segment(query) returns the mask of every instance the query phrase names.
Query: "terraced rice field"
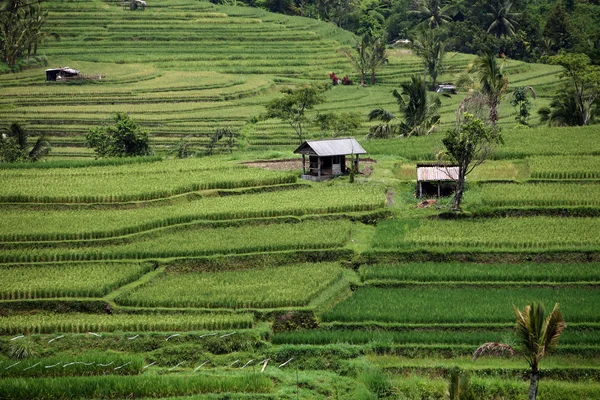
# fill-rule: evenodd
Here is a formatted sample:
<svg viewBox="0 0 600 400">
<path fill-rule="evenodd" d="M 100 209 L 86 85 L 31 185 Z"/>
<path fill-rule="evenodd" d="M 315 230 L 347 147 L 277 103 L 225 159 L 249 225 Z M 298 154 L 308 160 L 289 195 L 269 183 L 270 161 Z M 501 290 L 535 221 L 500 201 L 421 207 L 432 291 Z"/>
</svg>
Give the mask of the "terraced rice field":
<svg viewBox="0 0 600 400">
<path fill-rule="evenodd" d="M 0 397 L 13 399 L 53 398 L 372 399 L 381 388 L 390 388 L 386 398 L 445 399 L 448 372 L 457 367 L 470 372 L 478 399 L 521 399 L 527 391 L 527 366 L 519 358 L 469 358 L 478 345 L 491 341 L 514 342 L 514 306 L 521 308 L 533 301 L 541 301 L 549 308 L 559 302 L 567 324 L 557 349 L 543 358 L 539 398 L 567 400 L 600 398 L 600 319 L 599 310 L 600 245 L 598 192 L 600 131 L 595 127 L 514 129 L 514 111 L 504 98 L 500 111 L 505 144 L 469 177 L 463 214 L 447 220 L 449 199 L 441 199 L 426 209 L 414 195 L 416 162 L 432 160 L 441 147 L 442 132 L 454 123 L 454 112 L 464 93 L 443 101 L 441 131 L 423 138 L 361 141 L 373 159 L 351 185 L 347 176 L 320 183 L 299 181 L 300 170 L 270 170 L 246 166 L 245 161 L 292 158 L 297 139 L 289 127 L 277 120 L 260 118 L 265 104 L 289 85 L 326 82 L 330 72 L 353 77 L 353 69 L 338 49 L 355 43 L 353 35 L 319 21 L 268 13 L 251 7 L 236 7 L 189 0 L 151 0 L 145 12 L 129 12 L 116 2 L 48 0 L 49 28 L 62 36 L 60 42 L 47 41 L 42 51 L 52 66 L 68 65 L 102 78 L 88 82 L 44 83 L 43 67 L 0 77 L 0 119 L 25 122 L 31 132 L 51 135 L 55 159 L 41 164 L 0 165 Z M 398 109 L 390 92 L 411 75 L 421 72 L 416 57 L 394 48 L 372 87 L 334 87 L 326 93 L 327 101 L 312 112 L 356 112 L 366 117 L 356 137 L 367 134 L 366 113 L 375 107 Z M 88 128 L 105 123 L 113 112 L 127 112 L 152 132 L 159 156 L 135 159 L 93 161 L 91 152 L 82 146 Z M 162 157 L 185 136 L 199 150 L 216 128 L 230 126 L 240 135 L 234 153 L 182 160 Z M 538 95 L 536 106 L 546 105 L 557 87 L 557 67 L 507 61 L 510 86 L 533 85 Z M 441 79 L 450 81 L 473 57 L 457 54 L 448 59 L 449 70 Z M 321 137 L 323 133 L 309 127 L 309 137 Z"/>
<path fill-rule="evenodd" d="M 167 0 L 157 0 L 143 12 L 124 11 L 118 2 L 92 1 L 46 2 L 49 13 L 48 30 L 60 35 L 61 41 L 47 41 L 41 51 L 52 67 L 69 65 L 94 80 L 87 82 L 45 82 L 43 68 L 36 68 L 8 76 L 0 76 L 0 86 L 5 94 L 0 101 L 0 119 L 23 122 L 32 133 L 50 135 L 54 148 L 52 154 L 57 157 L 81 158 L 93 155 L 84 149 L 82 140 L 89 128 L 107 123 L 111 114 L 125 111 L 152 133 L 157 149 L 162 152 L 172 151 L 177 141 L 185 136 L 199 152 L 218 127 L 231 127 L 241 136 L 238 144 L 243 147 L 260 148 L 296 144 L 297 140 L 290 126 L 276 120 L 261 120 L 265 103 L 280 95 L 278 90 L 290 84 L 327 82 L 330 71 L 353 77 L 355 73 L 347 59 L 339 50 L 356 42 L 353 35 L 326 23 L 302 18 L 268 13 L 255 8 L 215 5 L 205 1 L 186 1 L 179 5 Z M 367 113 L 373 108 L 384 107 L 394 111 L 397 107 L 390 91 L 412 75 L 420 72 L 418 59 L 403 50 L 390 50 L 389 63 L 378 73 L 378 85 L 369 88 L 335 87 L 326 94 L 327 102 L 319 106 L 313 114 L 325 112 L 357 112 L 365 118 L 357 137 L 368 133 Z M 548 104 L 548 97 L 557 86 L 556 67 L 509 61 L 506 68 L 512 85 L 533 84 L 538 95 L 537 105 Z M 453 80 L 455 74 L 463 70 L 472 56 L 451 53 L 447 61 L 448 71 L 441 79 Z M 454 121 L 453 113 L 461 99 L 461 94 L 451 99 L 443 98 L 442 126 L 450 126 Z M 501 108 L 502 126 L 512 127 L 514 110 L 506 104 Z M 310 127 L 309 137 L 321 137 L 324 133 Z"/>
</svg>

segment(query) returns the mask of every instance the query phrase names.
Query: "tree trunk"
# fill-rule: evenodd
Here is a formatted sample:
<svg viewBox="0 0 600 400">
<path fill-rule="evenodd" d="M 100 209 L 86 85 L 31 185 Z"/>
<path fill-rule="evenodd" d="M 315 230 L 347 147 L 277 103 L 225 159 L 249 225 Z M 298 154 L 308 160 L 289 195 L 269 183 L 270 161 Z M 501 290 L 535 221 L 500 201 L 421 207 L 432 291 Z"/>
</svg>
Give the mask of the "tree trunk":
<svg viewBox="0 0 600 400">
<path fill-rule="evenodd" d="M 465 170 L 462 166 L 459 169 L 459 175 L 456 184 L 456 189 L 453 204 L 453 210 L 458 211 L 460 210 L 460 206 L 462 201 L 463 193 L 464 195 L 465 177 Z"/>
<path fill-rule="evenodd" d="M 375 85 L 375 72 L 373 69 L 371 72 L 371 85 Z"/>
<path fill-rule="evenodd" d="M 536 400 L 538 388 L 539 376 L 539 371 L 535 370 L 531 372 L 531 375 L 529 393 L 529 400 Z"/>
</svg>

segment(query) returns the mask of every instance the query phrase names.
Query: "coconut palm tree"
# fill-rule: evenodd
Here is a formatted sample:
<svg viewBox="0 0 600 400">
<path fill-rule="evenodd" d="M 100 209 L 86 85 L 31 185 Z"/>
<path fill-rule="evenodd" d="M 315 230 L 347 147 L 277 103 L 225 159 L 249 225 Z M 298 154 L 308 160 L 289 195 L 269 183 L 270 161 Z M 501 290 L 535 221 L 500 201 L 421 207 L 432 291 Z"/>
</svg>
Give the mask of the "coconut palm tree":
<svg viewBox="0 0 600 400">
<path fill-rule="evenodd" d="M 437 78 L 444 70 L 444 58 L 446 54 L 445 47 L 445 43 L 441 34 L 437 31 L 421 27 L 418 32 L 413 42 L 412 49 L 415 54 L 420 57 L 423 63 L 425 73 L 431 77 L 432 81 L 430 87 L 434 88 L 437 82 Z"/>
<path fill-rule="evenodd" d="M 518 344 L 517 348 L 506 344 L 491 342 L 483 344 L 475 351 L 473 356 L 474 360 L 485 354 L 497 355 L 502 354 L 518 355 L 524 358 L 529 365 L 531 371 L 529 395 L 529 400 L 535 400 L 537 395 L 539 378 L 540 378 L 539 363 L 546 354 L 558 345 L 559 338 L 566 326 L 562 314 L 559 310 L 558 302 L 547 316 L 543 304 L 535 302 L 524 307 L 523 312 L 514 306 L 516 321 L 516 339 Z"/>
<path fill-rule="evenodd" d="M 418 0 L 415 9 L 411 11 L 412 14 L 416 14 L 421 22 L 426 24 L 433 29 L 437 28 L 446 23 L 451 21 L 452 17 L 456 14 L 458 5 L 456 1 L 432 0 Z"/>
<path fill-rule="evenodd" d="M 360 76 L 360 85 L 363 86 L 366 84 L 366 75 L 369 68 L 369 63 L 370 57 L 369 53 L 371 37 L 365 34 L 361 38 L 356 44 L 354 48 L 350 49 L 346 48 L 340 50 L 348 59 Z"/>
<path fill-rule="evenodd" d="M 393 94 L 400 107 L 400 111 L 403 116 L 403 121 L 398 127 L 400 135 L 408 137 L 413 135 L 417 136 L 426 135 L 434 131 L 437 127 L 440 117 L 438 110 L 441 105 L 440 99 L 436 96 L 429 96 L 426 89 L 424 81 L 418 76 L 412 76 L 411 81 L 401 84 L 401 93 L 394 89 Z"/>
<path fill-rule="evenodd" d="M 480 91 L 485 96 L 490 112 L 489 116 L 491 123 L 495 126 L 498 120 L 498 108 L 500 101 L 508 86 L 508 79 L 504 74 L 504 62 L 499 64 L 496 57 L 493 52 L 488 52 L 474 60 L 471 72 L 474 72 L 480 84 Z"/>
<path fill-rule="evenodd" d="M 494 32 L 497 38 L 504 36 L 512 36 L 515 32 L 516 18 L 521 14 L 509 12 L 513 5 L 513 0 L 498 0 L 497 6 L 491 5 L 493 12 L 488 14 L 488 16 L 494 19 L 487 31 L 489 33 Z"/>
<path fill-rule="evenodd" d="M 370 49 L 368 55 L 368 68 L 371 73 L 371 85 L 375 84 L 376 71 L 382 66 L 388 63 L 385 39 L 381 36 L 375 37 L 377 38 L 372 38 L 371 43 Z"/>
<path fill-rule="evenodd" d="M 35 162 L 47 155 L 51 148 L 49 142 L 42 134 L 30 150 L 28 142 L 29 134 L 17 123 L 12 123 L 8 128 L 4 128 L 0 133 L 0 157 L 6 162 L 13 162 L 28 161 Z"/>
</svg>

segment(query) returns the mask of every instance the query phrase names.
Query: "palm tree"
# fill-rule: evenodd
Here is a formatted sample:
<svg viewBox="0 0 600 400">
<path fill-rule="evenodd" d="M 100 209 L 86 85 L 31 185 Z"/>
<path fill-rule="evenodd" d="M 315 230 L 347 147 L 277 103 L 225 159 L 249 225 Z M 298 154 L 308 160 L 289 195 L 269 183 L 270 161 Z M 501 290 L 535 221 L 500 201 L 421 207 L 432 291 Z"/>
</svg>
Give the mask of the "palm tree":
<svg viewBox="0 0 600 400">
<path fill-rule="evenodd" d="M 418 15 L 420 21 L 427 24 L 430 28 L 434 29 L 439 27 L 445 23 L 450 22 L 452 18 L 456 13 L 457 7 L 457 3 L 453 1 L 433 0 L 418 0 L 415 9 L 410 12 L 417 15 Z"/>
<path fill-rule="evenodd" d="M 440 117 L 438 110 L 441 105 L 441 100 L 437 97 L 428 96 L 424 81 L 418 76 L 412 76 L 411 81 L 401 84 L 401 93 L 394 89 L 393 94 L 400 107 L 400 111 L 403 116 L 403 121 L 399 126 L 399 133 L 403 136 L 408 137 L 414 135 L 419 136 L 429 134 L 435 130 L 439 121 Z"/>
<path fill-rule="evenodd" d="M 371 85 L 375 85 L 375 75 L 377 70 L 383 65 L 388 63 L 385 39 L 381 36 L 380 36 L 372 39 L 370 48 L 368 56 L 368 68 L 371 73 Z"/>
<path fill-rule="evenodd" d="M 366 84 L 366 75 L 369 68 L 369 61 L 370 57 L 369 53 L 370 43 L 371 40 L 369 35 L 363 35 L 360 40 L 353 49 L 342 49 L 340 50 L 348 59 L 356 70 L 360 75 L 360 85 L 363 86 Z"/>
<path fill-rule="evenodd" d="M 487 104 L 490 109 L 489 119 L 494 127 L 498 119 L 498 113 L 497 109 L 499 105 L 500 101 L 508 86 L 508 79 L 503 72 L 505 63 L 499 64 L 495 55 L 492 51 L 487 53 L 475 59 L 471 71 L 475 73 L 480 83 L 480 90 L 487 100 Z"/>
<path fill-rule="evenodd" d="M 4 128 L 0 133 L 0 156 L 4 161 L 9 162 L 29 161 L 34 162 L 47 155 L 51 148 L 49 143 L 44 135 L 40 136 L 30 150 L 28 143 L 29 134 L 17 123 L 12 123 L 8 128 Z"/>
<path fill-rule="evenodd" d="M 422 59 L 425 73 L 429 75 L 432 80 L 431 87 L 434 88 L 437 82 L 437 78 L 444 70 L 444 58 L 446 53 L 445 48 L 445 43 L 442 38 L 442 35 L 436 31 L 422 27 L 418 31 L 417 37 L 414 39 L 412 47 L 413 52 Z"/>
<path fill-rule="evenodd" d="M 475 351 L 473 356 L 474 360 L 487 353 L 494 355 L 505 354 L 518 355 L 524 358 L 530 366 L 531 371 L 529 395 L 529 400 L 535 400 L 537 395 L 539 378 L 539 364 L 544 355 L 557 346 L 561 334 L 566 326 L 562 314 L 559 310 L 559 304 L 556 303 L 551 313 L 546 315 L 544 305 L 535 302 L 525 307 L 522 312 L 514 306 L 516 318 L 516 337 L 519 347 L 515 348 L 507 344 L 491 342 L 483 344 Z"/>
<path fill-rule="evenodd" d="M 575 93 L 570 93 L 567 91 L 564 95 L 555 97 L 550 104 L 550 107 L 543 107 L 538 110 L 541 122 L 548 122 L 550 126 L 583 126 L 585 123 L 585 119 L 579 107 Z M 596 109 L 595 106 L 592 110 L 592 118 L 596 113 Z"/>
<path fill-rule="evenodd" d="M 376 108 L 378 109 L 371 110 L 368 116 L 368 121 L 381 121 L 381 123 L 377 125 L 371 127 L 367 136 L 368 139 L 373 139 L 388 138 L 393 137 L 397 129 L 397 125 L 394 123 L 397 119 L 396 116 L 392 113 L 382 108 Z"/>
<path fill-rule="evenodd" d="M 29 60 L 33 48 L 33 56 L 37 55 L 38 46 L 44 42 L 50 37 L 52 37 L 57 40 L 60 40 L 60 36 L 56 33 L 43 31 L 43 28 L 47 21 L 48 11 L 42 10 L 41 6 L 35 7 L 31 6 L 28 17 L 25 23 L 27 35 L 27 59 Z"/>
<path fill-rule="evenodd" d="M 495 32 L 496 37 L 499 38 L 502 36 L 510 36 L 514 35 L 516 22 L 515 20 L 521 13 L 511 13 L 510 10 L 513 5 L 513 0 L 499 0 L 496 6 L 491 6 L 493 12 L 487 14 L 494 19 L 487 31 L 488 33 Z"/>
<path fill-rule="evenodd" d="M 363 86 L 366 84 L 366 78 L 367 72 L 371 72 L 371 84 L 375 84 L 375 76 L 376 72 L 380 67 L 388 62 L 385 41 L 382 36 L 372 36 L 365 33 L 357 43 L 353 49 L 344 49 L 340 50 L 349 60 L 361 77 L 360 85 Z"/>
</svg>

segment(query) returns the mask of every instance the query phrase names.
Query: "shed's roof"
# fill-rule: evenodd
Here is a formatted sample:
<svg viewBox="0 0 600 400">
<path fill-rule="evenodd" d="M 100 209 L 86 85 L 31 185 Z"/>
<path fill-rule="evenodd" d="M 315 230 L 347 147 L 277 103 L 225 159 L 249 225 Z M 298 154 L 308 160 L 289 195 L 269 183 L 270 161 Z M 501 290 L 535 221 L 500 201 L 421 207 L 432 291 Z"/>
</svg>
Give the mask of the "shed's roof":
<svg viewBox="0 0 600 400">
<path fill-rule="evenodd" d="M 458 179 L 459 171 L 459 167 L 445 166 L 422 166 L 417 168 L 417 181 L 455 181 Z"/>
<path fill-rule="evenodd" d="M 69 67 L 60 67 L 62 68 L 57 68 L 47 69 L 46 72 L 55 71 L 61 71 L 69 73 L 77 74 L 81 71 L 73 69 Z"/>
<path fill-rule="evenodd" d="M 353 138 L 340 138 L 338 139 L 307 141 L 306 141 L 295 150 L 294 153 L 301 154 L 315 154 L 319 156 L 331 156 L 357 154 L 365 154 L 367 153 L 361 145 Z"/>
</svg>

